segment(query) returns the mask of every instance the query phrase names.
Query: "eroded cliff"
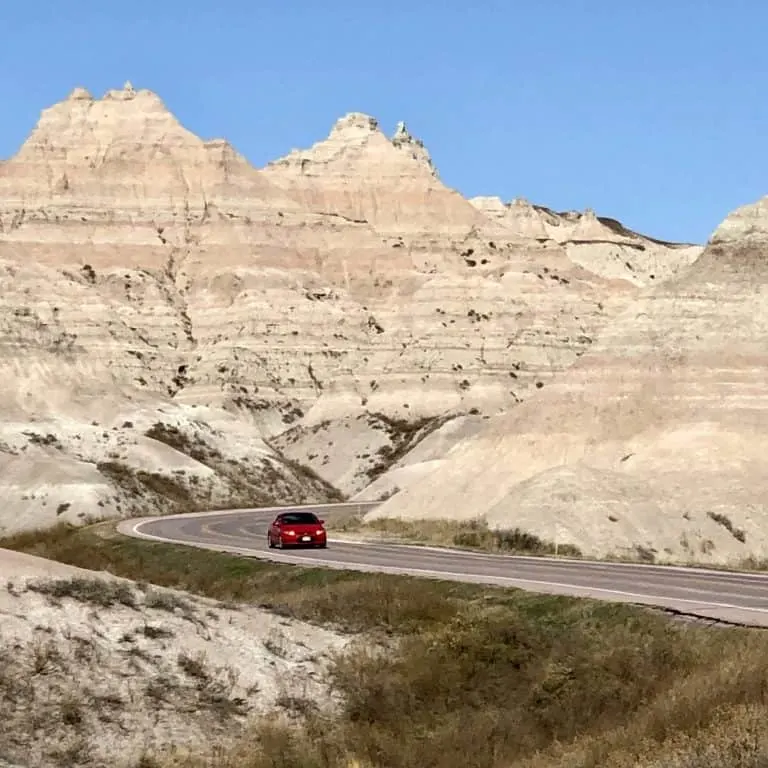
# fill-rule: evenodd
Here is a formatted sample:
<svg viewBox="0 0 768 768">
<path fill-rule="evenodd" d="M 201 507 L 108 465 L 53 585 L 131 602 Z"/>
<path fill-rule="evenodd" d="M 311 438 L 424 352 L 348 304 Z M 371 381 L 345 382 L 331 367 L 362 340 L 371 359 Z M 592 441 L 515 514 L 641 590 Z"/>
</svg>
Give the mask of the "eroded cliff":
<svg viewBox="0 0 768 768">
<path fill-rule="evenodd" d="M 401 124 L 389 138 L 372 117 L 353 112 L 338 120 L 326 139 L 256 170 L 224 140 L 203 141 L 181 125 L 156 94 L 127 85 L 97 100 L 80 88 L 46 111 L 19 152 L 0 166 L 0 418 L 0 493 L 5 501 L 0 525 L 5 531 L 68 519 L 200 506 L 330 499 L 360 491 L 451 418 L 465 414 L 482 419 L 540 399 L 648 283 L 671 278 L 697 256 L 698 249 L 660 243 L 587 214 L 557 225 L 537 207 L 525 226 L 506 208 L 468 200 L 442 183 L 427 149 Z"/>
</svg>

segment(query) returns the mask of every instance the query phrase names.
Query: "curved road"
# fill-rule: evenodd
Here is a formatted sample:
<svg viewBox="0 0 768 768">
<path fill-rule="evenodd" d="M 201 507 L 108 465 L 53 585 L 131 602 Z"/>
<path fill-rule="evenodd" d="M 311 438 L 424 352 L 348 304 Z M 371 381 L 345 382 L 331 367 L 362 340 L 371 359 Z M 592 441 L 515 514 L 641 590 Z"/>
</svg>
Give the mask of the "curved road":
<svg viewBox="0 0 768 768">
<path fill-rule="evenodd" d="M 266 541 L 266 529 L 276 513 L 288 508 L 277 508 L 222 511 L 125 520 L 117 527 L 121 533 L 139 538 L 181 544 L 293 564 L 410 575 L 519 588 L 534 591 L 656 606 L 684 614 L 725 622 L 753 626 L 768 626 L 768 575 L 677 567 L 597 562 L 559 558 L 499 555 L 450 549 L 333 538 L 331 525 L 327 549 L 295 550 L 269 550 Z M 340 511 L 371 509 L 378 504 L 346 504 L 310 505 L 290 508 L 312 510 L 320 517 Z"/>
</svg>

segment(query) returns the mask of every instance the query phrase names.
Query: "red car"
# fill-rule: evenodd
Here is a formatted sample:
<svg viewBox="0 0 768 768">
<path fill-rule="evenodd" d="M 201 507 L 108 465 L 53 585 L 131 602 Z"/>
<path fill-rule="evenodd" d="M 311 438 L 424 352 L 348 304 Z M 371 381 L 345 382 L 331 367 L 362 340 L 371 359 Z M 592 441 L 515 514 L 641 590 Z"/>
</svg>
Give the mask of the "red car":
<svg viewBox="0 0 768 768">
<path fill-rule="evenodd" d="M 306 511 L 291 511 L 278 514 L 270 526 L 267 536 L 269 548 L 292 546 L 304 546 L 325 548 L 327 544 L 326 531 L 323 520 L 319 519 L 314 513 Z"/>
</svg>

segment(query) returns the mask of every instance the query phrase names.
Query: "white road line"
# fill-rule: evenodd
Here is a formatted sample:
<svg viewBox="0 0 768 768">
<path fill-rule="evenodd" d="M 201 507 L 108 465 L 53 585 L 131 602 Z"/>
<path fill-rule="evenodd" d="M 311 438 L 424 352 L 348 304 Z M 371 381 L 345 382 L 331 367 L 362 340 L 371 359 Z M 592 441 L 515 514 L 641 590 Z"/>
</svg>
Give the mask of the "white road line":
<svg viewBox="0 0 768 768">
<path fill-rule="evenodd" d="M 706 609 L 721 609 L 768 614 L 768 609 L 739 605 L 657 595 L 651 595 L 598 587 L 579 587 L 567 583 L 501 576 L 484 576 L 480 574 L 471 574 L 392 566 L 372 566 L 364 563 L 344 562 L 315 558 L 309 559 L 282 554 L 278 555 L 264 550 L 220 546 L 169 538 L 148 533 L 138 530 L 150 520 L 143 520 L 131 526 L 131 531 L 138 537 L 167 543 L 187 545 L 219 551 L 226 551 L 311 567 L 319 565 L 337 569 L 368 570 L 375 572 L 405 575 L 420 575 L 456 581 L 479 580 L 483 583 L 496 584 L 500 582 L 511 585 L 524 584 L 571 590 L 584 590 L 630 598 L 637 602 L 658 601 L 660 605 L 684 604 Z"/>
<path fill-rule="evenodd" d="M 258 534 L 243 528 L 238 528 L 236 533 L 220 531 L 211 525 L 200 525 L 200 533 L 210 536 L 233 540 L 254 539 Z M 734 585 L 727 581 L 716 581 L 706 591 L 710 597 L 730 597 L 732 593 L 721 591 L 717 588 L 731 586 L 740 586 L 747 589 L 751 589 L 763 585 L 755 584 L 740 584 Z M 675 591 L 693 593 L 704 591 L 702 586 L 696 584 L 695 580 L 691 580 L 690 584 L 679 583 L 681 584 L 670 585 Z M 499 565 L 499 557 L 489 554 L 483 562 Z M 610 572 L 610 565 L 589 569 L 604 574 Z M 642 583 L 638 582 L 635 587 L 654 588 L 654 584 L 648 582 Z M 573 584 L 574 589 L 599 589 L 591 586 Z M 454 550 L 435 548 L 443 557 Z M 541 565 L 542 561 L 551 565 L 557 565 L 557 563 L 540 557 L 537 565 Z M 524 577 L 506 577 L 500 573 L 499 578 L 514 578 L 521 581 Z M 570 569 L 577 571 L 582 571 L 585 569 Z M 521 565 L 517 560 L 511 562 Z M 333 543 L 334 539 L 329 539 L 329 543 Z M 434 552 L 431 547 L 429 553 Z M 255 551 L 265 551 L 260 549 Z"/>
<path fill-rule="evenodd" d="M 689 575 L 707 575 L 720 577 L 735 576 L 745 580 L 759 582 L 768 582 L 768 574 L 722 569 L 711 569 L 695 566 L 654 564 L 646 563 L 608 562 L 583 558 L 553 557 L 529 555 L 498 554 L 417 544 L 404 544 L 329 538 L 329 543 L 392 547 L 441 553 L 476 559 L 492 559 L 525 560 L 536 562 L 548 562 L 554 565 L 563 564 L 572 564 L 607 570 L 618 568 L 637 570 L 675 571 Z M 242 514 L 272 512 L 287 509 L 307 509 L 361 506 L 355 502 L 282 506 L 281 507 L 251 508 L 194 513 L 188 513 L 142 518 L 137 521 L 137 526 L 163 520 L 193 520 L 199 518 L 217 516 L 232 516 Z M 173 543 L 185 543 L 177 541 Z"/>
</svg>

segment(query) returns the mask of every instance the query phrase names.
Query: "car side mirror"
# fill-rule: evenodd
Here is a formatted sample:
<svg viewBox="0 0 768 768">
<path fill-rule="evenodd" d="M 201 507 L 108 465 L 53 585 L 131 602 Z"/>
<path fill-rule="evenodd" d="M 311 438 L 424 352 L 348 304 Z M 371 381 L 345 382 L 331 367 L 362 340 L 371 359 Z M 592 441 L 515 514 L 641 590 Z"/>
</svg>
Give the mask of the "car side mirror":
<svg viewBox="0 0 768 768">
<path fill-rule="evenodd" d="M 325 520 L 321 519 L 320 518 L 319 523 L 320 525 L 324 525 L 325 524 Z"/>
</svg>

